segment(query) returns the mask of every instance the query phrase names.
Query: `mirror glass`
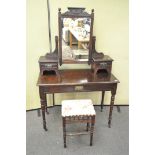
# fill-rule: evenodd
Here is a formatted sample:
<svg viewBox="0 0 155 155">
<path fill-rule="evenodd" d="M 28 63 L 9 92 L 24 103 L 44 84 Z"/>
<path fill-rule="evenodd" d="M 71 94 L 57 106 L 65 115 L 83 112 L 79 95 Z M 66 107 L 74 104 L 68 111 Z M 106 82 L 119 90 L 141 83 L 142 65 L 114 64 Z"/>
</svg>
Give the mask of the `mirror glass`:
<svg viewBox="0 0 155 155">
<path fill-rule="evenodd" d="M 86 62 L 88 61 L 89 53 L 89 46 L 90 34 L 91 18 L 62 18 L 62 61 L 64 62 L 71 61 L 69 62 L 76 61 L 82 61 Z"/>
</svg>

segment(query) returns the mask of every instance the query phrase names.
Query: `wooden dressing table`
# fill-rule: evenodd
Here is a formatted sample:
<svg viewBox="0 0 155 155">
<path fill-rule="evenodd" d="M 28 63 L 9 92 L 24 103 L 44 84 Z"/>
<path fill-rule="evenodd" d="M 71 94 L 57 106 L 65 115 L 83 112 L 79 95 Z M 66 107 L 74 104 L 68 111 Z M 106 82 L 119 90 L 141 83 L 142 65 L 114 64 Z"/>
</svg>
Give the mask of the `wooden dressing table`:
<svg viewBox="0 0 155 155">
<path fill-rule="evenodd" d="M 109 115 L 108 122 L 108 126 L 111 127 L 112 113 L 115 98 L 117 87 L 117 83 L 118 85 L 119 81 L 113 74 L 101 75 L 96 75 L 95 77 L 91 69 L 80 69 L 78 70 L 59 70 L 60 75 L 61 79 L 57 76 L 53 75 L 42 75 L 40 74 L 38 79 L 37 86 L 39 86 L 39 91 L 41 106 L 43 123 L 43 127 L 46 132 L 47 130 L 45 113 L 47 112 L 47 103 L 46 94 L 72 92 L 87 92 L 98 91 L 102 91 L 101 107 L 101 111 L 103 108 L 104 92 L 107 91 L 111 91 L 111 97 Z"/>
<path fill-rule="evenodd" d="M 90 14 L 85 11 L 85 8 L 69 7 L 66 12 L 62 13 L 60 7 L 58 10 L 58 20 L 59 36 L 55 36 L 55 49 L 52 53 L 51 35 L 50 26 L 50 17 L 49 4 L 48 2 L 49 37 L 50 49 L 50 53 L 48 53 L 44 56 L 41 56 L 39 59 L 40 72 L 37 84 L 39 87 L 39 91 L 41 106 L 43 123 L 43 127 L 46 132 L 47 130 L 45 113 L 49 114 L 48 113 L 47 108 L 47 103 L 46 94 L 53 94 L 53 104 L 54 102 L 54 93 L 81 92 L 85 92 L 100 91 L 102 92 L 101 105 L 101 112 L 103 108 L 103 103 L 105 91 L 111 91 L 111 97 L 109 115 L 108 122 L 108 126 L 111 127 L 112 113 L 116 92 L 119 81 L 111 72 L 113 59 L 108 56 L 103 54 L 103 52 L 97 52 L 95 48 L 95 44 L 96 38 L 93 34 L 94 10 L 93 8 Z M 76 49 L 78 52 L 78 46 L 71 47 L 63 41 L 63 34 L 62 34 L 65 23 L 66 20 L 70 21 L 75 24 L 73 24 L 75 29 L 77 28 L 75 23 L 79 18 L 84 29 L 87 26 L 86 30 L 90 40 L 86 40 L 88 43 L 89 41 L 87 49 L 88 55 L 86 58 L 84 53 L 79 54 L 78 56 L 73 59 L 67 59 L 62 56 L 62 53 L 66 55 L 68 54 L 67 48 L 72 52 Z M 59 67 L 64 64 L 84 64 L 82 63 L 90 65 L 91 69 L 86 69 L 60 70 Z M 72 37 L 70 41 L 72 45 Z M 78 36 L 81 34 L 75 34 Z M 85 40 L 79 40 L 83 42 Z M 63 45 L 66 48 L 62 48 Z"/>
</svg>

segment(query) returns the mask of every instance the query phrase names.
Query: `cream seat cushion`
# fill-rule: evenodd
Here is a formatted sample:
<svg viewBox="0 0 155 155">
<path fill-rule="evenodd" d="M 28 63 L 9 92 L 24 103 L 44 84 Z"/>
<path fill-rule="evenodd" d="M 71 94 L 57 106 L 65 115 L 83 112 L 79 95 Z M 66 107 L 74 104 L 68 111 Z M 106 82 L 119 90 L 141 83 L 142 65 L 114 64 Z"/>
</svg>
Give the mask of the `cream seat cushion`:
<svg viewBox="0 0 155 155">
<path fill-rule="evenodd" d="M 62 103 L 62 117 L 70 116 L 74 116 L 87 115 L 85 116 L 90 115 L 96 115 L 96 113 L 93 105 L 92 100 L 88 99 L 81 99 L 77 100 L 63 100 Z"/>
</svg>

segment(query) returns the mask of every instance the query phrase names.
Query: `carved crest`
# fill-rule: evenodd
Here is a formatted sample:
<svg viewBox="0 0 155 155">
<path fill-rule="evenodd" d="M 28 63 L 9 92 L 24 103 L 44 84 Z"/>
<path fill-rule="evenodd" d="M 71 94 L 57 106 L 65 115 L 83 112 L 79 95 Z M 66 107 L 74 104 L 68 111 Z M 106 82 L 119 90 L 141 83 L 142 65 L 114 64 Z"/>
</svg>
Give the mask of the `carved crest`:
<svg viewBox="0 0 155 155">
<path fill-rule="evenodd" d="M 61 16 L 65 16 L 63 17 L 68 16 L 84 17 L 90 17 L 91 15 L 92 14 L 87 14 L 89 13 L 85 12 L 85 8 L 72 7 L 68 7 L 68 11 L 66 11 L 66 12 L 61 14 Z M 60 9 L 59 11 L 61 11 Z"/>
</svg>

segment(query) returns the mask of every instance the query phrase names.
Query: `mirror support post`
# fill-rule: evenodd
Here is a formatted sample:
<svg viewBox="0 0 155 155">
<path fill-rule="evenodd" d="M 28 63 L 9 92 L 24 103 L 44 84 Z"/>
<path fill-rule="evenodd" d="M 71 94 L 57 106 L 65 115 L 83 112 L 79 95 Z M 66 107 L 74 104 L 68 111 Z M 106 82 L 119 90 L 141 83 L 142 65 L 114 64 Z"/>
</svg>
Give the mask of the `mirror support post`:
<svg viewBox="0 0 155 155">
<path fill-rule="evenodd" d="M 61 41 L 62 35 L 61 37 L 62 33 L 62 29 L 61 31 L 62 26 L 61 15 L 61 8 L 59 8 L 58 11 L 58 21 L 59 35 L 59 51 L 58 49 L 59 53 L 59 63 L 61 67 L 62 63 L 62 39 Z"/>
</svg>

